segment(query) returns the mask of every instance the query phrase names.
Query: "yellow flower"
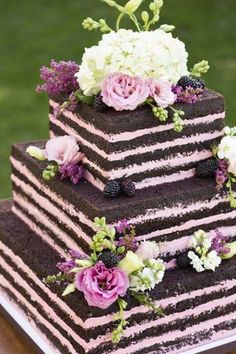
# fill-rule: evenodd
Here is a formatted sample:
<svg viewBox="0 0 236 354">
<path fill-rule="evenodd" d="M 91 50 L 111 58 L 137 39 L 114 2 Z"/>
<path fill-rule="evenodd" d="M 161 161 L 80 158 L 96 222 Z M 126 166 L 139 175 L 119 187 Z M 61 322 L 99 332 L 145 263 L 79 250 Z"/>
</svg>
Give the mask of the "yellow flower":
<svg viewBox="0 0 236 354">
<path fill-rule="evenodd" d="M 140 269 L 144 267 L 144 265 L 142 259 L 132 251 L 128 251 L 125 257 L 119 262 L 118 267 L 124 271 L 127 275 L 129 275 Z"/>
</svg>

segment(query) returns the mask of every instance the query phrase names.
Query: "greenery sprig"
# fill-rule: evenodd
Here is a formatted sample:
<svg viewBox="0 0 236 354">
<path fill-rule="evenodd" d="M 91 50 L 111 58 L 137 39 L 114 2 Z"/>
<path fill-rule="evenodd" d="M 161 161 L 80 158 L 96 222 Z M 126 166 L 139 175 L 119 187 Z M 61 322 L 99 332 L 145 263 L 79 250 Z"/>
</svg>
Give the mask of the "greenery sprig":
<svg viewBox="0 0 236 354">
<path fill-rule="evenodd" d="M 161 308 L 157 306 L 156 305 L 152 298 L 147 294 L 143 293 L 132 292 L 132 296 L 142 305 L 146 306 L 152 310 L 153 312 L 159 316 L 164 316 L 164 314 Z"/>
<path fill-rule="evenodd" d="M 42 173 L 42 176 L 44 180 L 49 181 L 55 178 L 59 170 L 59 167 L 57 163 L 50 163 Z"/>
<path fill-rule="evenodd" d="M 114 317 L 114 321 L 118 321 L 118 325 L 117 326 L 112 332 L 112 341 L 114 344 L 119 343 L 123 335 L 125 326 L 129 323 L 124 319 L 124 310 L 125 310 L 127 306 L 127 302 L 121 298 L 118 298 L 117 303 L 119 307 L 119 309 L 118 313 L 116 313 Z"/>
<path fill-rule="evenodd" d="M 135 27 L 137 31 L 149 31 L 151 26 L 155 25 L 159 22 L 160 18 L 160 14 L 163 4 L 163 0 L 153 0 L 149 5 L 149 11 L 142 11 L 139 17 L 135 14 L 145 0 L 130 0 L 123 6 L 117 3 L 117 1 L 111 0 L 100 0 L 107 5 L 117 10 L 119 14 L 116 21 L 115 30 L 117 31 L 121 28 L 120 26 L 122 21 L 124 17 L 128 17 L 131 21 Z M 93 20 L 90 16 L 84 20 L 82 24 L 85 29 L 90 31 L 93 30 L 99 30 L 103 33 L 108 33 L 114 30 L 107 24 L 106 19 Z M 166 32 L 170 32 L 174 30 L 175 26 L 165 24 L 159 27 Z"/>
</svg>

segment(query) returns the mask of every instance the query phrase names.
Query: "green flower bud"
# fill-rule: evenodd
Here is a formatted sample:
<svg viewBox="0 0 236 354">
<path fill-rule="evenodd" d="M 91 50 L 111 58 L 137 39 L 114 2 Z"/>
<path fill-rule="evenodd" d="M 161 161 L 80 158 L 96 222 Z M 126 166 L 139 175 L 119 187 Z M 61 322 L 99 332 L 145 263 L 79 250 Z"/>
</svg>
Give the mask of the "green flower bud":
<svg viewBox="0 0 236 354">
<path fill-rule="evenodd" d="M 149 15 L 147 11 L 143 11 L 141 15 L 142 17 L 143 22 L 144 22 L 146 25 L 149 20 Z"/>
<path fill-rule="evenodd" d="M 175 26 L 174 25 L 170 25 L 164 24 L 160 26 L 160 29 L 166 32 L 166 33 L 171 32 L 175 29 Z"/>
<path fill-rule="evenodd" d="M 191 75 L 195 77 L 201 77 L 203 73 L 204 74 L 207 73 L 210 68 L 208 61 L 204 60 L 194 65 L 193 69 L 191 71 Z"/>
<path fill-rule="evenodd" d="M 26 150 L 27 153 L 32 157 L 36 158 L 38 160 L 42 161 L 46 160 L 45 154 L 44 150 L 41 149 L 35 146 L 29 146 Z"/>
<path fill-rule="evenodd" d="M 129 0 L 126 4 L 124 8 L 130 13 L 128 14 L 132 14 L 137 11 L 137 10 L 140 6 L 143 0 Z"/>
</svg>

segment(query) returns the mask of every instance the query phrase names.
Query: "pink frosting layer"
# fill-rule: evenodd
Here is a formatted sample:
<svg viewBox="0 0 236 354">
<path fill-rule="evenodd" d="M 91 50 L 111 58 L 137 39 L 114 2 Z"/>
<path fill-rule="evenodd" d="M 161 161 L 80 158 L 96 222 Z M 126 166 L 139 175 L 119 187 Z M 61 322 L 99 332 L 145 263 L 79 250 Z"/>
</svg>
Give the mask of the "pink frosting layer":
<svg viewBox="0 0 236 354">
<path fill-rule="evenodd" d="M 148 338 L 138 342 L 130 344 L 129 348 L 123 348 L 117 349 L 111 352 L 113 354 L 130 354 L 142 349 L 150 347 L 158 343 L 164 343 L 170 341 L 174 339 L 179 339 L 179 341 L 185 336 L 192 335 L 201 331 L 206 331 L 212 328 L 216 325 L 234 320 L 235 322 L 236 312 L 231 313 L 231 314 L 210 320 L 201 323 L 188 328 L 184 331 L 178 330 L 173 331 L 166 334 L 162 334 L 161 336 Z M 212 336 L 211 340 L 222 338 L 224 332 L 226 335 L 227 331 L 221 332 Z M 170 353 L 177 354 L 176 350 L 168 352 Z M 231 333 L 236 333 L 236 329 L 229 332 Z"/>
<path fill-rule="evenodd" d="M 196 150 L 197 151 L 192 151 L 185 154 L 178 154 L 175 156 L 170 156 L 166 159 L 159 160 L 155 160 L 141 163 L 140 165 L 136 164 L 135 165 L 131 165 L 125 168 L 121 168 L 114 170 L 106 171 L 102 169 L 96 164 L 85 157 L 83 160 L 84 163 L 86 163 L 100 173 L 104 177 L 110 179 L 116 179 L 121 178 L 125 176 L 132 176 L 133 174 L 154 171 L 165 167 L 169 168 L 173 168 L 179 166 L 185 166 L 193 162 L 193 161 L 198 162 L 206 159 L 212 157 L 212 152 L 208 150 L 204 150 L 200 152 Z"/>
<path fill-rule="evenodd" d="M 62 200 L 59 195 L 58 195 L 54 192 L 47 186 L 37 179 L 26 166 L 21 164 L 21 162 L 11 157 L 11 162 L 15 169 L 28 178 L 28 180 L 36 186 L 36 187 L 47 195 L 60 206 L 61 210 L 65 210 L 71 214 L 72 215 L 78 217 L 79 221 L 84 224 L 89 226 L 90 227 L 96 232 L 93 222 L 84 214 L 80 211 L 75 209 L 75 207 L 71 204 L 67 202 Z M 77 231 L 79 231 L 81 236 L 86 238 L 87 235 L 81 229 Z M 78 224 L 77 227 L 79 227 Z"/>
<path fill-rule="evenodd" d="M 9 289 L 13 295 L 17 298 L 20 303 L 27 308 L 29 312 L 33 314 L 38 320 L 41 323 L 60 341 L 62 345 L 66 347 L 71 353 L 72 354 L 77 354 L 77 352 L 68 340 L 65 339 L 58 330 L 47 321 L 44 317 L 40 315 L 36 309 L 31 304 L 26 301 L 25 297 L 20 294 L 1 274 L 0 277 L 0 284 L 7 289 Z"/>
<path fill-rule="evenodd" d="M 66 256 L 66 254 L 64 250 L 53 241 L 49 235 L 41 230 L 38 226 L 33 223 L 31 219 L 30 219 L 20 210 L 15 206 L 13 206 L 12 211 L 15 215 L 19 217 L 30 229 L 38 235 L 54 249 L 55 251 L 63 256 Z"/>
<path fill-rule="evenodd" d="M 158 209 L 147 209 L 146 213 L 144 214 L 139 215 L 129 220 L 131 224 L 141 224 L 146 221 L 151 220 L 158 219 L 162 219 L 166 218 L 179 216 L 183 215 L 200 210 L 208 209 L 212 209 L 219 204 L 228 200 L 225 196 L 223 198 L 218 195 L 213 199 L 209 201 L 208 200 L 201 202 L 197 202 L 193 204 L 190 204 L 186 206 L 181 204 L 174 205 L 174 206 L 170 208 Z"/>
<path fill-rule="evenodd" d="M 28 200 L 24 200 L 21 195 L 15 192 L 13 192 L 13 197 L 15 202 L 26 211 L 28 215 L 32 215 L 34 217 L 41 223 L 44 225 L 56 235 L 58 239 L 65 243 L 66 248 L 69 249 L 76 249 L 78 248 L 77 243 L 59 228 L 57 226 L 54 222 L 45 215 L 42 211 L 37 208 Z M 38 199 L 38 194 L 37 197 Z"/>
<path fill-rule="evenodd" d="M 194 219 L 176 226 L 161 230 L 157 230 L 153 232 L 139 237 L 139 241 L 140 240 L 146 239 L 144 240 L 155 238 L 161 236 L 170 234 L 176 232 L 176 233 L 182 231 L 190 229 L 195 227 L 207 225 L 216 221 L 223 221 L 228 219 L 232 219 L 236 218 L 236 210 L 233 211 L 228 213 L 224 213 L 211 216 L 200 219 Z"/>
<path fill-rule="evenodd" d="M 90 133 L 94 134 L 103 138 L 109 142 L 113 143 L 123 141 L 131 140 L 141 136 L 170 130 L 173 128 L 173 124 L 162 125 L 146 129 L 142 129 L 132 132 L 127 132 L 116 134 L 107 134 L 100 130 L 96 127 L 91 124 L 87 123 L 78 115 L 76 115 L 71 112 L 67 110 L 64 110 L 63 114 L 75 123 L 89 131 Z M 218 119 L 225 119 L 225 112 L 221 112 L 223 113 L 219 113 L 202 117 L 198 117 L 190 120 L 184 120 L 185 125 L 195 125 L 213 122 Z M 57 108 L 58 104 L 50 99 L 50 105 Z"/>
</svg>

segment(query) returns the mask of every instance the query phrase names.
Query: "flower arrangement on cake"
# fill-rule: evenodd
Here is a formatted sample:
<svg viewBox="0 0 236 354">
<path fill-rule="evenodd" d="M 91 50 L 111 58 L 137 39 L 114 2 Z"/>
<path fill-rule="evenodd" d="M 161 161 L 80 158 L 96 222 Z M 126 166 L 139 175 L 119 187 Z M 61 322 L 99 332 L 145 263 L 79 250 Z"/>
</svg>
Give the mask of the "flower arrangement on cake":
<svg viewBox="0 0 236 354">
<path fill-rule="evenodd" d="M 124 7 L 112 0 L 103 0 L 104 3 L 117 11 L 118 15 L 115 27 L 109 26 L 104 18 L 96 21 L 89 17 L 83 21 L 83 27 L 88 30 L 101 30 L 103 39 L 96 45 L 86 49 L 80 65 L 71 61 L 67 62 L 62 61 L 58 63 L 52 60 L 49 68 L 41 67 L 41 79 L 45 82 L 37 87 L 37 92 L 46 92 L 51 96 L 60 96 L 63 102 L 53 111 L 56 118 L 66 107 L 74 111 L 78 102 L 83 102 L 94 106 L 97 111 L 105 111 L 109 108 L 119 111 L 128 110 L 132 111 L 143 105 L 150 106 L 154 116 L 162 122 L 166 121 L 172 114 L 174 131 L 182 132 L 184 124 L 183 118 L 184 110 L 172 106 L 176 103 L 193 103 L 197 101 L 205 89 L 205 82 L 200 77 L 207 72 L 209 68 L 208 62 L 204 60 L 196 64 L 189 72 L 187 64 L 188 56 L 184 43 L 170 33 L 176 28 L 171 25 L 162 25 L 156 29 L 157 24 L 160 19 L 160 12 L 163 5 L 163 0 L 154 0 L 149 5 L 149 11 L 142 11 L 138 14 L 140 7 L 144 0 L 129 0 Z M 125 17 L 129 18 L 136 30 L 121 28 L 121 22 Z"/>
<path fill-rule="evenodd" d="M 162 311 L 150 297 L 149 292 L 151 290 L 162 281 L 165 271 L 165 266 L 163 261 L 159 257 L 159 247 L 157 243 L 153 242 L 138 242 L 136 239 L 135 227 L 129 224 L 127 220 L 122 220 L 118 223 L 116 228 L 108 226 L 104 217 L 102 218 L 95 218 L 94 224 L 98 231 L 93 238 L 91 246 L 91 254 L 88 256 L 76 250 L 69 250 L 67 259 L 57 265 L 60 271 L 57 275 L 48 276 L 45 280 L 46 283 L 58 282 L 66 285 L 63 295 L 64 297 L 77 290 L 83 293 L 86 300 L 89 306 L 97 307 L 103 309 L 109 308 L 112 304 L 117 303 L 119 310 L 114 319 L 118 324 L 112 333 L 112 341 L 117 344 L 122 336 L 124 328 L 127 323 L 124 317 L 124 311 L 128 305 L 127 300 L 129 296 L 134 297 L 139 303 L 147 306 L 158 315 L 163 316 Z"/>
<path fill-rule="evenodd" d="M 220 230 L 217 229 L 213 232 L 208 233 L 203 230 L 199 230 L 194 233 L 194 235 L 189 238 L 189 250 L 182 254 L 177 257 L 177 265 L 181 268 L 187 268 L 192 266 L 197 272 L 202 272 L 208 270 L 215 271 L 221 264 L 222 260 L 226 260 L 232 258 L 236 253 L 236 242 L 229 242 L 229 238 L 224 235 Z"/>
</svg>

